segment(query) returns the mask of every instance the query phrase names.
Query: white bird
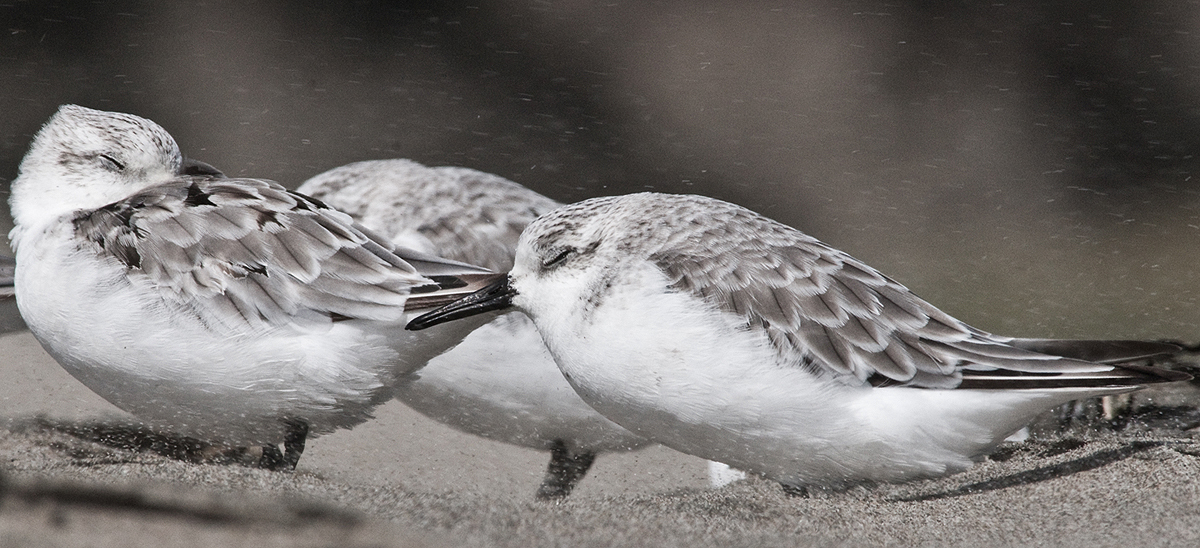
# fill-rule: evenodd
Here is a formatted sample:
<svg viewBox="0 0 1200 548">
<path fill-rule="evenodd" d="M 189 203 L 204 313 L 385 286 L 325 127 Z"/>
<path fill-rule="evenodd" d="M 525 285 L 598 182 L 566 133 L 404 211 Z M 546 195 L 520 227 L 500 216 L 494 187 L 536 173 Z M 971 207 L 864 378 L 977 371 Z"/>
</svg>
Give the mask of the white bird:
<svg viewBox="0 0 1200 548">
<path fill-rule="evenodd" d="M 603 417 L 580 399 L 562 376 L 529 318 L 519 313 L 503 315 L 473 332 L 458 346 L 431 360 L 426 367 L 397 386 L 397 398 L 422 414 L 464 432 L 520 446 L 551 451 L 551 461 L 536 497 L 546 499 L 565 497 L 584 476 L 598 453 L 633 450 L 650 443 Z M 359 222 L 392 238 L 393 243 L 499 271 L 510 270 L 520 232 L 535 218 L 560 206 L 554 201 L 507 179 L 467 168 L 424 166 L 405 159 L 356 162 L 312 177 L 297 189 L 351 215 Z"/>
<path fill-rule="evenodd" d="M 587 403 L 616 423 L 669 447 L 776 480 L 789 489 L 838 488 L 861 482 L 893 482 L 938 476 L 964 470 L 1040 412 L 1076 398 L 1130 391 L 1147 384 L 1187 379 L 1185 374 L 1141 366 L 1119 366 L 1076 359 L 1121 360 L 1178 350 L 1173 344 L 1028 340 L 994 336 L 952 318 L 869 266 L 801 232 L 734 205 L 710 198 L 646 193 L 589 200 L 564 207 L 536 220 L 522 233 L 512 271 L 489 288 L 409 323 L 410 330 L 511 305 L 531 316 L 564 375 Z"/>
<path fill-rule="evenodd" d="M 373 408 L 392 397 L 396 382 L 463 338 L 474 326 L 467 325 L 419 337 L 403 337 L 403 325 L 412 311 L 447 303 L 449 295 L 463 293 L 487 270 L 396 247 L 326 205 L 267 180 L 225 178 L 206 164 L 184 161 L 175 140 L 156 123 L 136 116 L 67 105 L 60 108 L 35 137 L 12 186 L 11 205 L 15 226 L 10 235 L 16 254 L 15 285 L 19 311 L 40 343 L 68 372 L 106 400 L 154 426 L 208 441 L 264 447 L 264 466 L 293 469 L 308 437 L 350 427 L 369 419 Z"/>
</svg>

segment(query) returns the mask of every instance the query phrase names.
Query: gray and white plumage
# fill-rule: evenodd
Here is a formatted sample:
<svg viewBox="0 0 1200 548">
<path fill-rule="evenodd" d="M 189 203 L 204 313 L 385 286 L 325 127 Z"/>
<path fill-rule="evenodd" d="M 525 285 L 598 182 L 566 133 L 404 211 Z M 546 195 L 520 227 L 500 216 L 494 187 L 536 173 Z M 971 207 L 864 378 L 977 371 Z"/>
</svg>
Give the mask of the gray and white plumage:
<svg viewBox="0 0 1200 548">
<path fill-rule="evenodd" d="M 1040 412 L 1076 398 L 1134 390 L 1145 384 L 1184 379 L 1188 376 L 1152 368 L 1106 364 L 1179 349 L 1173 345 L 1130 341 L 1065 342 L 998 337 L 972 327 L 944 313 L 869 266 L 809 236 L 743 208 L 706 197 L 647 194 L 592 199 L 561 208 L 533 222 L 521 236 L 514 268 L 505 280 L 410 324 L 415 329 L 511 304 L 531 316 L 567 379 L 586 402 L 616 423 L 672 448 L 766 476 L 793 487 L 835 487 L 863 481 L 901 481 L 961 471 Z"/>
<path fill-rule="evenodd" d="M 384 232 L 397 245 L 427 251 L 438 250 L 443 256 L 505 272 L 511 267 L 517 242 L 523 229 L 537 217 L 555 209 L 561 204 L 500 176 L 462 167 L 427 167 L 411 160 L 391 159 L 357 162 L 329 170 L 307 180 L 296 190 L 322 200 L 368 226 Z"/>
<path fill-rule="evenodd" d="M 567 495 L 598 453 L 636 449 L 649 442 L 606 419 L 583 402 L 566 382 L 527 316 L 515 313 L 502 315 L 474 332 L 455 348 L 430 361 L 426 367 L 397 388 L 397 397 L 422 414 L 465 432 L 524 447 L 552 451 L 554 460 L 539 494 L 543 499 Z M 510 270 L 518 239 L 523 229 L 537 217 L 559 207 L 559 203 L 501 177 L 461 167 L 427 167 L 406 159 L 357 162 L 329 170 L 306 181 L 297 191 L 319 199 L 392 238 L 395 243 L 499 271 Z M 555 474 L 555 469 L 571 471 L 564 477 Z"/>
<path fill-rule="evenodd" d="M 413 310 L 442 303 L 487 270 L 396 247 L 337 210 L 264 179 L 226 178 L 202 163 L 185 162 L 173 138 L 161 126 L 140 117 L 66 105 L 37 134 L 12 186 L 11 204 L 15 226 L 10 236 L 16 253 L 15 287 L 20 312 L 45 349 L 71 374 L 108 401 L 155 426 L 212 441 L 246 445 L 292 444 L 297 459 L 306 434 L 317 435 L 363 422 L 375 406 L 391 398 L 394 384 L 469 333 L 471 325 L 414 338 L 396 335 Z"/>
</svg>

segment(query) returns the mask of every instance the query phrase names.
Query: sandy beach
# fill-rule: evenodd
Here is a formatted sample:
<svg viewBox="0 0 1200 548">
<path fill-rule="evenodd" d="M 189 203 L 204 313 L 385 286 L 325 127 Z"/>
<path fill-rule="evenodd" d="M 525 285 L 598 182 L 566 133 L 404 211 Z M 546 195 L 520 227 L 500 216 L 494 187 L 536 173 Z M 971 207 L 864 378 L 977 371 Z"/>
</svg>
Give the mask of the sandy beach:
<svg viewBox="0 0 1200 548">
<path fill-rule="evenodd" d="M 311 441 L 296 473 L 268 472 L 237 462 L 192 462 L 164 456 L 178 440 L 154 437 L 67 375 L 25 330 L 0 336 L 5 383 L 0 389 L 0 410 L 6 432 L 0 444 L 4 478 L 0 511 L 0 546 L 710 546 L 1032 546 L 1190 546 L 1199 540 L 1200 446 L 1189 433 L 1195 413 L 1149 413 L 1125 429 L 1058 428 L 1054 417 L 1041 421 L 1030 441 L 1005 444 L 997 454 L 965 473 L 933 481 L 865 487 L 802 498 L 786 497 L 775 484 L 756 478 L 709 490 L 704 461 L 659 447 L 622 455 L 604 455 L 570 499 L 558 504 L 532 501 L 547 458 L 542 454 L 459 433 L 428 420 L 397 403 L 385 405 L 369 424 Z M 1177 404 L 1190 398 L 1190 388 L 1182 387 L 1136 401 Z"/>
</svg>

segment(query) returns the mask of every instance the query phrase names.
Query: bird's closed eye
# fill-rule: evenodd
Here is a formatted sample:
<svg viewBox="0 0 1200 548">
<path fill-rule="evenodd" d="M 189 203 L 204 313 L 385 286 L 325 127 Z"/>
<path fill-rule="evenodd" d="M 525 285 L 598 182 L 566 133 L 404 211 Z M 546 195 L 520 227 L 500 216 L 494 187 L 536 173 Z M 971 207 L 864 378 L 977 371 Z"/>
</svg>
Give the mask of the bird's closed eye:
<svg viewBox="0 0 1200 548">
<path fill-rule="evenodd" d="M 100 154 L 99 159 L 103 166 L 107 169 L 114 171 L 121 171 L 125 169 L 125 165 L 110 155 L 104 154 Z"/>
<path fill-rule="evenodd" d="M 556 266 L 564 261 L 575 251 L 570 248 L 566 248 L 556 255 L 549 259 L 543 262 L 543 268 L 548 268 Z"/>
</svg>

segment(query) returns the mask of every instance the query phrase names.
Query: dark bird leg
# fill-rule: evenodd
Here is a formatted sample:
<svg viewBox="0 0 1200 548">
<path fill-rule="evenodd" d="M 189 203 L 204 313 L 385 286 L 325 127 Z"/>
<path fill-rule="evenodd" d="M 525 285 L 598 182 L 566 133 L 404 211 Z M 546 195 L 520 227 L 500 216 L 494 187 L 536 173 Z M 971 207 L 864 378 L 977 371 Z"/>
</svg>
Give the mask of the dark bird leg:
<svg viewBox="0 0 1200 548">
<path fill-rule="evenodd" d="M 582 452 L 574 455 L 568 450 L 565 443 L 561 440 L 555 440 L 554 445 L 551 449 L 551 459 L 544 479 L 536 494 L 536 500 L 552 500 L 564 498 L 569 495 L 575 486 L 586 474 L 593 463 L 596 456 L 595 452 Z"/>
<path fill-rule="evenodd" d="M 274 445 L 265 445 L 261 447 L 262 453 L 258 463 L 259 468 L 275 471 L 283 469 L 284 458 L 278 447 Z"/>
<path fill-rule="evenodd" d="M 281 453 L 278 447 L 273 445 L 262 447 L 262 455 L 259 461 L 259 467 L 275 471 L 284 470 L 294 470 L 303 451 L 309 430 L 308 422 L 298 419 L 288 419 L 283 422 L 287 428 L 283 445 L 284 451 Z"/>
<path fill-rule="evenodd" d="M 283 460 L 288 469 L 294 470 L 305 447 L 306 439 L 309 432 L 309 426 L 307 422 L 299 419 L 288 419 L 285 423 L 288 427 L 288 431 L 286 432 L 283 445 L 284 449 Z"/>
</svg>

